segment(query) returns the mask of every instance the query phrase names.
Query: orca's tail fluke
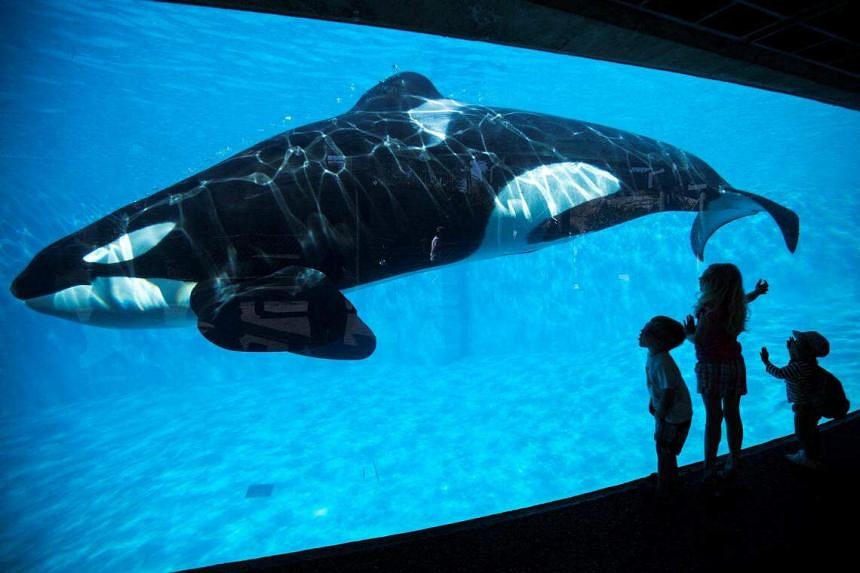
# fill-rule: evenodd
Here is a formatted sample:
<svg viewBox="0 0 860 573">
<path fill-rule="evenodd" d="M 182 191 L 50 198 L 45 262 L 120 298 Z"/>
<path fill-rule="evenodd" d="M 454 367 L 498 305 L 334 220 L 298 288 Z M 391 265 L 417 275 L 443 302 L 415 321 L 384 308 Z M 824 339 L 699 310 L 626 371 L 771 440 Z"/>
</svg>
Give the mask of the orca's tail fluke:
<svg viewBox="0 0 860 573">
<path fill-rule="evenodd" d="M 795 252 L 799 237 L 799 217 L 795 212 L 766 198 L 749 192 L 736 189 L 729 189 L 722 193 L 716 198 L 705 202 L 700 208 L 691 230 L 691 246 L 698 259 L 703 260 L 705 246 L 708 240 L 717 230 L 731 221 L 763 211 L 768 212 L 778 225 L 788 248 L 791 253 Z"/>
</svg>

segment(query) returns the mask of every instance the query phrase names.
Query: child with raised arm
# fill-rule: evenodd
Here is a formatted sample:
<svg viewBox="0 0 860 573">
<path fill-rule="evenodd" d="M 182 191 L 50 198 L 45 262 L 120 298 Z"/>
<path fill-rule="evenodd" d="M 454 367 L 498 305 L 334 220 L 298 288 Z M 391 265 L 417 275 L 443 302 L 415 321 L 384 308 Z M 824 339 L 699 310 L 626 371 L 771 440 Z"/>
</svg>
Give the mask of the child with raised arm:
<svg viewBox="0 0 860 573">
<path fill-rule="evenodd" d="M 700 295 L 695 307 L 695 317 L 688 316 L 684 324 L 688 340 L 694 343 L 697 360 L 696 366 L 697 390 L 702 396 L 706 412 L 705 436 L 704 477 L 706 482 L 712 481 L 721 433 L 722 421 L 725 417 L 728 443 L 730 453 L 724 470 L 725 477 L 733 477 L 738 468 L 743 436 L 743 428 L 740 415 L 740 397 L 747 393 L 745 364 L 737 338 L 745 328 L 748 315 L 747 304 L 768 291 L 768 283 L 762 279 L 758 281 L 754 290 L 748 294 L 744 293 L 741 273 L 735 265 L 729 263 L 711 264 L 699 278 Z"/>
<path fill-rule="evenodd" d="M 642 329 L 639 336 L 639 345 L 649 350 L 646 366 L 646 380 L 649 393 L 649 412 L 655 417 L 655 438 L 658 462 L 658 490 L 662 493 L 670 493 L 678 489 L 677 455 L 681 452 L 690 428 L 692 413 L 690 394 L 678 367 L 669 352 L 681 344 L 686 339 L 683 324 L 665 316 L 654 316 Z"/>
<path fill-rule="evenodd" d="M 822 451 L 817 425 L 821 416 L 817 404 L 818 394 L 820 390 L 816 374 L 818 365 L 817 358 L 826 356 L 829 352 L 829 342 L 820 333 L 813 331 L 806 332 L 792 331 L 794 335 L 785 342 L 791 359 L 784 368 L 777 367 L 770 362 L 767 347 L 761 347 L 761 358 L 768 373 L 777 378 L 785 380 L 787 399 L 793 405 L 795 433 L 801 445 L 801 449 L 797 453 L 787 455 L 787 459 L 794 463 L 814 469 L 820 466 Z"/>
</svg>

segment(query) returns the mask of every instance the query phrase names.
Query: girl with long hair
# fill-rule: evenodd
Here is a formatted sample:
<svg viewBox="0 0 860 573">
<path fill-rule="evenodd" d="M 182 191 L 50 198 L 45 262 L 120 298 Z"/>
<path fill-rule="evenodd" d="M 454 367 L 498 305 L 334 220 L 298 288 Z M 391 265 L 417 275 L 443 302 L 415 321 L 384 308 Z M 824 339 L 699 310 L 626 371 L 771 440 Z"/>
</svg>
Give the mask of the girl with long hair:
<svg viewBox="0 0 860 573">
<path fill-rule="evenodd" d="M 735 265 L 728 263 L 711 264 L 699 278 L 700 294 L 694 308 L 694 315 L 686 316 L 685 327 L 687 337 L 695 346 L 697 362 L 695 368 L 698 393 L 702 395 L 706 413 L 704 471 L 706 481 L 712 481 L 721 434 L 722 422 L 725 418 L 729 454 L 724 471 L 725 477 L 733 477 L 738 468 L 743 436 L 743 428 L 740 415 L 740 397 L 747 393 L 745 364 L 737 338 L 745 329 L 748 313 L 747 304 L 768 292 L 768 283 L 760 279 L 751 293 L 744 293 L 741 273 Z"/>
</svg>

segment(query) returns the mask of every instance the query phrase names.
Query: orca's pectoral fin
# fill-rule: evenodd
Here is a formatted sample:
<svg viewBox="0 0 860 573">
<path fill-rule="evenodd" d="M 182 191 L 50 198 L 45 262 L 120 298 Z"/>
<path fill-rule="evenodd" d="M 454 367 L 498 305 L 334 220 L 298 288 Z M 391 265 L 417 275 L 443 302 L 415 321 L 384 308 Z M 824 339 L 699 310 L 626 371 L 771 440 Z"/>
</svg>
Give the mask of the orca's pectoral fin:
<svg viewBox="0 0 860 573">
<path fill-rule="evenodd" d="M 715 199 L 708 201 L 698 213 L 691 230 L 691 246 L 698 259 L 703 260 L 705 246 L 708 240 L 717 230 L 731 221 L 763 211 L 768 212 L 778 225 L 789 251 L 793 253 L 796 249 L 799 237 L 799 217 L 793 211 L 766 198 L 748 192 L 735 189 L 731 189 L 721 194 Z"/>
<path fill-rule="evenodd" d="M 227 279 L 212 279 L 199 283 L 192 292 L 191 305 L 198 318 L 198 329 L 208 340 L 221 347 L 231 350 L 250 352 L 270 352 L 285 351 L 319 358 L 359 360 L 370 356 L 375 350 L 376 340 L 372 331 L 358 316 L 355 308 L 327 277 L 317 270 L 303 267 L 289 267 L 264 278 L 242 281 L 234 281 Z"/>
</svg>

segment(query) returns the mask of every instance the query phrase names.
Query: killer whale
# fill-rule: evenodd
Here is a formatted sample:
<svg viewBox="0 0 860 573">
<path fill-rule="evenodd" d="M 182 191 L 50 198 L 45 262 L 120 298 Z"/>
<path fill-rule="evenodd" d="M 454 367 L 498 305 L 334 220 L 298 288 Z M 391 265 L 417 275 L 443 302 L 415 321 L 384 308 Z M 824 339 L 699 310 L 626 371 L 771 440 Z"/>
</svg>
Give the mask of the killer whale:
<svg viewBox="0 0 860 573">
<path fill-rule="evenodd" d="M 170 326 L 195 321 L 204 337 L 224 348 L 243 351 L 287 351 L 321 358 L 362 359 L 374 352 L 376 339 L 342 291 L 444 264 L 532 251 L 557 241 L 662 211 L 696 211 L 690 237 L 693 253 L 702 260 L 707 239 L 729 221 L 764 210 L 777 222 L 789 250 L 795 252 L 800 223 L 796 213 L 766 198 L 732 187 L 703 160 L 672 145 L 609 127 L 531 112 L 472 105 L 443 97 L 427 77 L 405 71 L 374 85 L 347 113 L 274 136 L 165 189 L 122 208 L 41 250 L 13 282 L 10 291 L 34 310 L 96 325 L 122 327 Z M 440 226 L 444 229 L 443 246 L 431 261 L 429 240 Z"/>
</svg>

